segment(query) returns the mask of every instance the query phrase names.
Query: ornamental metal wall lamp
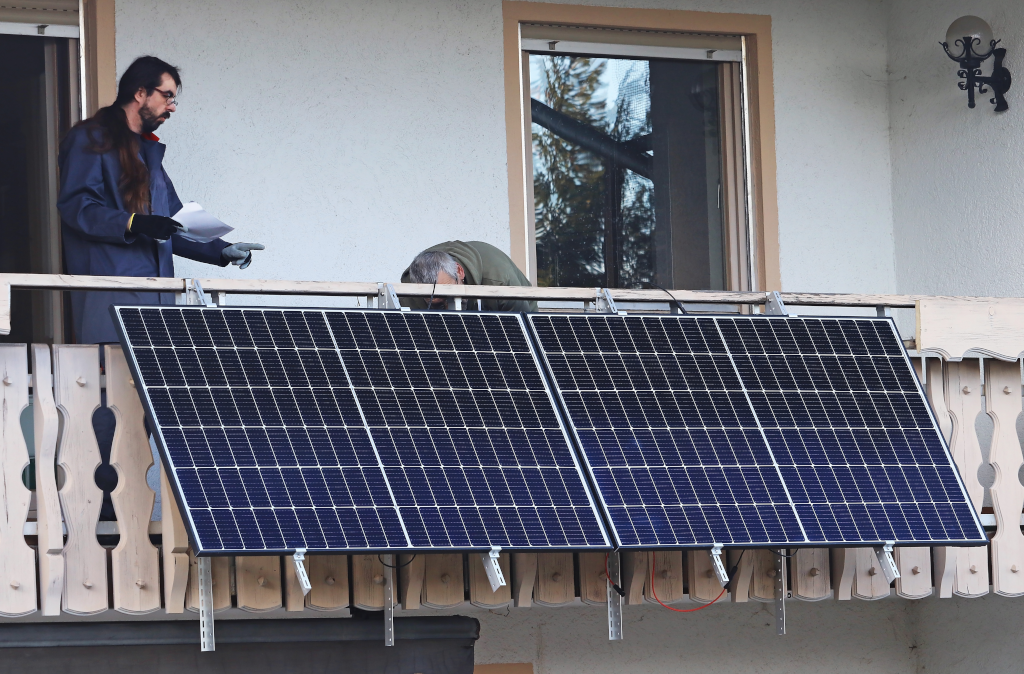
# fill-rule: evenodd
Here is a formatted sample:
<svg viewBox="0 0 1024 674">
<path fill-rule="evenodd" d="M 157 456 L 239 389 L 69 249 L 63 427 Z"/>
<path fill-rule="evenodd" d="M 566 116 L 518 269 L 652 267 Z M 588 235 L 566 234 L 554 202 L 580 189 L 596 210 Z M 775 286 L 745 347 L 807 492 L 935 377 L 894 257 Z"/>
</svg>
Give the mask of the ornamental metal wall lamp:
<svg viewBox="0 0 1024 674">
<path fill-rule="evenodd" d="M 1006 111 L 1009 107 L 1003 95 L 1010 89 L 1012 81 L 1011 75 L 1007 68 L 1002 65 L 1007 51 L 996 46 L 1001 40 L 994 40 L 991 27 L 981 18 L 968 15 L 955 20 L 950 26 L 946 35 L 946 41 L 941 43 L 947 55 L 961 66 L 957 75 L 965 80 L 958 83 L 959 88 L 968 92 L 968 108 L 975 108 L 975 87 L 980 95 L 988 93 L 990 87 L 994 97 L 990 101 L 995 107 L 996 112 Z M 990 57 L 994 57 L 992 76 L 982 77 L 981 64 Z"/>
</svg>

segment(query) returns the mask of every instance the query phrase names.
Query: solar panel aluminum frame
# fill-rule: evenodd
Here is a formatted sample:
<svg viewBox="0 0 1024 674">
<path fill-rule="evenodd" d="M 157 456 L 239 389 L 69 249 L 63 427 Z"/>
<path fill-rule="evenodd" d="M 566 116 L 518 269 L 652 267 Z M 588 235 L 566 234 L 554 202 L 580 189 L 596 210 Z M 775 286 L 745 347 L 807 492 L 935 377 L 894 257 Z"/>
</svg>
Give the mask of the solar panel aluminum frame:
<svg viewBox="0 0 1024 674">
<path fill-rule="evenodd" d="M 155 441 L 162 464 L 182 516 L 188 524 L 185 528 L 195 556 L 257 556 L 294 554 L 298 548 L 208 550 L 203 548 L 198 540 L 196 524 L 190 514 L 161 426 L 157 421 L 156 412 L 134 353 L 129 346 L 130 341 L 119 311 L 133 309 L 176 308 L 196 311 L 247 310 L 276 311 L 386 313 L 394 313 L 393 309 L 349 309 L 310 307 L 239 306 L 224 309 L 199 306 L 173 305 L 111 305 L 110 311 Z M 551 388 L 548 374 L 530 332 L 526 327 L 524 315 L 505 312 L 485 312 L 473 311 L 473 315 L 515 316 L 523 332 L 524 340 L 536 365 L 547 396 L 586 494 L 604 542 L 601 546 L 530 547 L 510 546 L 500 548 L 508 552 L 539 552 L 606 551 L 613 548 L 608 528 L 593 492 L 587 471 L 583 469 L 557 399 Z M 370 554 L 470 552 L 489 552 L 494 546 L 466 547 L 426 547 L 410 545 L 406 547 L 376 547 L 333 549 L 307 549 L 307 554 Z M 363 420 L 362 429 L 366 431 L 382 472 L 384 467 L 374 441 L 370 426 L 366 423 L 354 384 L 346 369 L 346 378 Z M 392 503 L 406 536 L 406 541 L 410 542 L 401 513 L 401 508 L 392 494 Z M 390 492 L 391 488 L 385 473 L 384 479 Z M 414 311 L 410 313 L 439 313 L 428 311 Z"/>
<path fill-rule="evenodd" d="M 840 320 L 862 320 L 885 323 L 900 346 L 902 358 L 913 379 L 916 390 L 923 400 L 931 426 L 941 445 L 946 459 L 954 474 L 962 497 L 969 506 L 979 539 L 931 540 L 925 542 L 913 540 L 896 540 L 896 547 L 922 547 L 945 546 L 970 547 L 987 545 L 989 542 L 978 513 L 974 507 L 945 437 L 941 431 L 918 375 L 904 347 L 893 317 L 812 315 L 808 316 L 770 316 L 765 314 L 742 316 L 736 314 L 703 313 L 691 317 L 701 319 L 732 319 L 782 321 L 805 319 Z M 708 549 L 708 544 L 678 545 L 625 545 L 620 538 L 607 503 L 598 485 L 593 466 L 587 456 L 576 425 L 572 422 L 567 403 L 555 379 L 553 370 L 534 322 L 534 317 L 554 317 L 549 313 L 531 313 L 525 315 L 530 326 L 529 333 L 543 360 L 545 376 L 549 378 L 548 386 L 556 392 L 561 414 L 572 431 L 573 442 L 586 471 L 592 492 L 596 495 L 608 530 L 612 533 L 616 548 L 641 550 L 648 549 L 671 550 Z M 780 548 L 863 547 L 877 548 L 891 541 L 875 540 L 824 542 L 817 541 L 789 542 L 782 544 L 722 543 L 727 548 L 776 549 Z M 751 404 L 751 411 L 764 440 L 798 521 L 799 516 L 774 453 L 768 441 L 756 410 Z M 600 315 L 607 318 L 619 316 L 667 318 L 664 313 L 622 312 Z M 731 361 L 734 355 L 725 345 Z M 745 396 L 748 391 L 740 378 Z"/>
</svg>

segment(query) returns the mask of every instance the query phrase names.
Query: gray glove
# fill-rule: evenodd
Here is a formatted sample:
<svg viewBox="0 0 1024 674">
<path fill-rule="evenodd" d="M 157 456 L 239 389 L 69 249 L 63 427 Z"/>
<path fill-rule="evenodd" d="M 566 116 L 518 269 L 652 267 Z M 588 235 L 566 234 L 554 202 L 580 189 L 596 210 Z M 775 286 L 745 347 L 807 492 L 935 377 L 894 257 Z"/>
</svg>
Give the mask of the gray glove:
<svg viewBox="0 0 1024 674">
<path fill-rule="evenodd" d="M 252 250 L 264 250 L 266 246 L 256 243 L 249 243 L 239 242 L 225 247 L 221 252 L 222 259 L 236 265 L 241 269 L 245 269 L 250 265 L 252 258 Z"/>
</svg>

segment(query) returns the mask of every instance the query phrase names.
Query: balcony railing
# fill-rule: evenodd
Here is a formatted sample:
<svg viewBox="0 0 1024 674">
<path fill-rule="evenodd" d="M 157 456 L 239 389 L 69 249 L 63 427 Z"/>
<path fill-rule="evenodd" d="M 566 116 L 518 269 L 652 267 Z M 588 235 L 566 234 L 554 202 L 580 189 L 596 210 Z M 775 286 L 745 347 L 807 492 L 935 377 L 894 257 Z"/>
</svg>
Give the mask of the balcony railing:
<svg viewBox="0 0 1024 674">
<path fill-rule="evenodd" d="M 99 346 L 1 344 L 0 349 L 0 460 L 4 516 L 0 520 L 0 614 L 5 619 L 75 620 L 106 613 L 105 619 L 194 617 L 199 605 L 197 566 L 168 483 L 160 474 L 161 519 L 151 522 L 156 495 L 145 479 L 153 461 L 140 402 L 120 346 L 104 345 L 105 371 L 101 372 Z M 461 304 L 489 298 L 535 299 L 553 310 L 610 311 L 617 305 L 670 312 L 669 296 L 691 309 L 776 312 L 800 306 L 876 309 L 882 316 L 893 308 L 916 309 L 916 335 L 905 341 L 972 499 L 992 533 L 990 546 L 978 548 L 898 548 L 895 555 L 902 575 L 890 588 L 871 549 L 801 549 L 795 552 L 787 581 L 793 597 L 801 600 L 907 598 L 1024 594 L 1024 536 L 1020 531 L 1024 489 L 1017 476 L 1023 460 L 1014 422 L 1022 410 L 1020 353 L 1024 351 L 1024 300 L 917 296 L 555 288 L 450 287 L 443 292 Z M 605 553 L 503 553 L 501 563 L 509 584 L 493 592 L 479 563 L 466 563 L 461 554 L 401 555 L 396 597 L 404 610 L 450 609 L 467 602 L 486 608 L 606 603 Z M 214 608 L 238 618 L 279 611 L 292 617 L 384 608 L 384 566 L 375 555 L 311 555 L 305 560 L 313 591 L 304 597 L 289 559 L 278 557 L 217 557 L 212 563 Z M 348 296 L 367 306 L 396 308 L 400 297 L 428 297 L 432 285 L 279 281 L 243 281 L 0 274 L 0 335 L 10 332 L 10 289 L 163 291 L 182 293 L 184 302 L 227 304 L 229 294 Z M 625 553 L 622 562 L 626 604 L 713 601 L 721 591 L 707 551 Z M 102 461 L 91 421 L 103 391 L 118 424 L 109 459 L 119 478 L 112 497 L 117 522 L 98 521 L 103 495 L 93 476 Z M 731 601 L 775 601 L 775 562 L 770 550 L 746 551 L 731 590 Z M 984 460 L 974 420 L 985 411 L 995 424 L 988 459 L 995 472 L 989 509 L 978 474 Z M 34 446 L 25 445 L 21 415 L 30 406 Z M 30 491 L 26 468 L 34 465 L 34 489 Z"/>
</svg>

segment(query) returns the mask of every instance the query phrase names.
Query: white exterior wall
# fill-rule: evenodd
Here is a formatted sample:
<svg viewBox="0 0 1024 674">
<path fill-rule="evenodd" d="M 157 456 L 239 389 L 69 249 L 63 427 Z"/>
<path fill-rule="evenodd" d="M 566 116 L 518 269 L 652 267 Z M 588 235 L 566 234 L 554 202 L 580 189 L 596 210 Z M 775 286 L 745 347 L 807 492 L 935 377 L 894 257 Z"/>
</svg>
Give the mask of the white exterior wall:
<svg viewBox="0 0 1024 674">
<path fill-rule="evenodd" d="M 183 68 L 182 108 L 158 133 L 168 144 L 166 165 L 183 200 L 196 200 L 238 229 L 236 237 L 269 245 L 247 271 L 213 269 L 179 259 L 178 275 L 331 280 L 396 281 L 413 254 L 430 245 L 454 238 L 486 240 L 508 251 L 509 235 L 500 0 L 397 2 L 351 1 L 136 0 L 117 3 L 117 57 L 119 72 L 140 54 L 153 53 Z M 772 14 L 773 28 L 782 281 L 785 289 L 834 292 L 892 292 L 895 288 L 891 216 L 884 5 L 876 1 L 632 0 L 613 5 Z"/>
<path fill-rule="evenodd" d="M 963 14 L 975 14 L 987 20 L 1008 51 L 1006 65 L 1014 76 L 1024 75 L 1024 13 L 1018 0 L 976 0 L 966 3 L 949 0 L 894 0 L 889 22 L 891 136 L 898 292 L 959 295 L 1024 296 L 1024 239 L 1022 227 L 1024 200 L 1024 119 L 1019 87 L 1012 88 L 1007 96 L 1011 110 L 996 115 L 987 95 L 978 95 L 976 109 L 967 108 L 967 94 L 957 88 L 957 64 L 946 57 L 939 43 L 951 22 Z M 982 68 L 987 75 L 991 70 L 991 61 Z"/>
</svg>

